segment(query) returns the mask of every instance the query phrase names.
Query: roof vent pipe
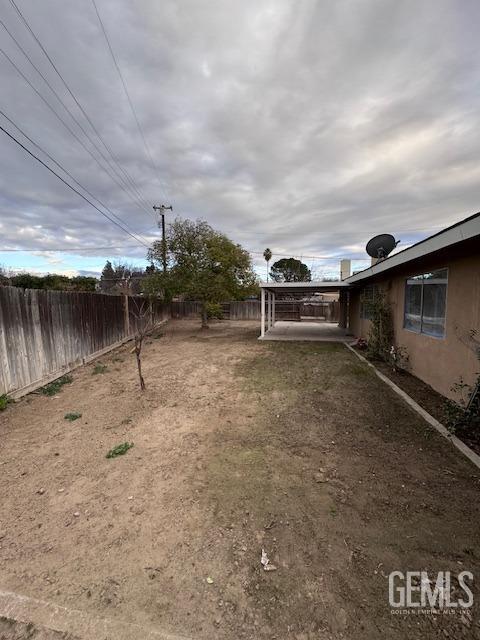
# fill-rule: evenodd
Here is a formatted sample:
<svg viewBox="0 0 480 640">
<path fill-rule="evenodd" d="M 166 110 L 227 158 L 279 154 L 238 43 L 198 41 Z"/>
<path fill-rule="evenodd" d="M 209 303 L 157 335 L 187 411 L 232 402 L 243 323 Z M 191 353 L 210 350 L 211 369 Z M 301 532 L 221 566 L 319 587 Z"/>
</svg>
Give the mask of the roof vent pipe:
<svg viewBox="0 0 480 640">
<path fill-rule="evenodd" d="M 351 275 L 351 260 L 349 259 L 342 259 L 340 263 L 341 280 L 345 280 L 347 278 Z"/>
</svg>

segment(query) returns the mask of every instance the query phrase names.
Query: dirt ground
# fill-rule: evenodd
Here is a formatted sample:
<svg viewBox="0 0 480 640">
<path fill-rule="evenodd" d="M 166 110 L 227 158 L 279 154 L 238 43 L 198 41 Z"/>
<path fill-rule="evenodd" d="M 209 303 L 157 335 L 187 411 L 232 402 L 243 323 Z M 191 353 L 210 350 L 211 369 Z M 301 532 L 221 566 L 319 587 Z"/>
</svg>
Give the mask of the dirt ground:
<svg viewBox="0 0 480 640">
<path fill-rule="evenodd" d="M 197 639 L 292 638 L 298 640 L 480 638 L 478 589 L 474 586 L 476 602 L 470 615 L 392 615 L 388 601 L 388 575 L 392 570 L 470 571 L 480 580 L 480 472 L 425 423 L 344 346 L 330 343 L 260 343 L 255 323 L 219 323 L 202 332 L 195 321 L 175 321 L 144 346 L 144 371 L 147 391 L 141 396 L 129 344 L 101 359 L 107 371 L 93 376 L 93 363 L 73 372 L 73 381 L 53 397 L 31 394 L 0 414 L 0 588 L 106 617 L 140 624 Z M 106 451 L 126 440 L 135 444 L 125 455 L 107 460 Z M 277 570 L 265 572 L 259 560 L 263 547 Z M 63 418 L 69 411 L 83 414 L 73 423 Z"/>
</svg>

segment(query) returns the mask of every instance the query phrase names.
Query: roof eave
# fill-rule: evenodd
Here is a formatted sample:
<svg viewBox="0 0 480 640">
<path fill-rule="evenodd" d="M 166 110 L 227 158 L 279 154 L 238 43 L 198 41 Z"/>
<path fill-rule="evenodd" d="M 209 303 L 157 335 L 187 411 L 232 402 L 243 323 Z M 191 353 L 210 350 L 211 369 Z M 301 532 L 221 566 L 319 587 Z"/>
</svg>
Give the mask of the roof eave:
<svg viewBox="0 0 480 640">
<path fill-rule="evenodd" d="M 290 290 L 297 290 L 314 291 L 320 289 L 330 289 L 334 290 L 342 288 L 348 288 L 349 284 L 344 280 L 342 281 L 327 282 L 319 281 L 297 282 L 268 282 L 264 281 L 260 282 L 260 287 L 266 289 L 272 289 L 289 291 Z"/>
</svg>

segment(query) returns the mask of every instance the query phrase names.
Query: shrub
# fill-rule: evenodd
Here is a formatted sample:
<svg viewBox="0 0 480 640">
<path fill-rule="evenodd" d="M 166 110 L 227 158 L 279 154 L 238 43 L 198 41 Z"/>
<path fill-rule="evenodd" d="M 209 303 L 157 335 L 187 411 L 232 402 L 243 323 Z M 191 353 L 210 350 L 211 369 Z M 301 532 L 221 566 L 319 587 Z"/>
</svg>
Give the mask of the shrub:
<svg viewBox="0 0 480 640">
<path fill-rule="evenodd" d="M 446 420 L 447 428 L 453 433 L 457 432 L 464 433 L 471 433 L 475 432 L 477 439 L 480 426 L 480 371 L 473 385 L 467 384 L 462 377 L 451 388 L 452 392 L 457 394 L 458 402 L 446 400 Z M 474 352 L 480 364 L 480 333 L 478 329 L 471 329 L 467 331 L 462 331 L 460 327 L 456 327 L 456 331 L 460 332 L 461 340 Z"/>
<path fill-rule="evenodd" d="M 480 429 L 480 375 L 475 385 L 469 385 L 464 382 L 462 378 L 452 386 L 452 391 L 459 395 L 459 403 L 452 400 L 446 400 L 445 408 L 446 414 L 446 425 L 451 433 L 463 432 L 467 432 L 471 429 Z"/>
<path fill-rule="evenodd" d="M 394 371 L 406 371 L 409 367 L 409 357 L 407 349 L 405 347 L 401 346 L 396 347 L 392 345 L 390 349 L 389 354 L 388 362 L 392 367 Z"/>
<path fill-rule="evenodd" d="M 370 358 L 388 362 L 390 359 L 390 354 L 394 336 L 392 313 L 390 305 L 383 292 L 376 292 L 373 300 L 364 300 L 365 307 L 370 317 L 371 324 L 368 339 L 368 344 L 367 353 Z"/>
<path fill-rule="evenodd" d="M 223 319 L 223 309 L 221 303 L 216 303 L 210 302 L 205 304 L 205 308 L 208 319 L 216 319 L 220 320 Z"/>
<path fill-rule="evenodd" d="M 71 421 L 74 421 L 82 417 L 82 414 L 77 412 L 71 412 L 73 413 L 69 413 L 65 414 L 64 419 Z"/>
<path fill-rule="evenodd" d="M 8 404 L 13 401 L 8 397 L 8 395 L 7 394 L 4 394 L 0 395 L 0 411 L 2 411 L 6 409 Z"/>
<path fill-rule="evenodd" d="M 46 385 L 39 390 L 43 395 L 50 396 L 56 395 L 61 388 L 66 384 L 70 384 L 73 380 L 72 376 L 68 375 L 65 375 Z"/>
<path fill-rule="evenodd" d="M 134 446 L 134 443 L 131 443 L 125 442 L 121 444 L 120 444 L 113 448 L 106 454 L 106 458 L 113 458 L 122 455 L 126 454 L 128 450 Z"/>
<path fill-rule="evenodd" d="M 96 375 L 105 373 L 107 370 L 107 365 L 105 365 L 101 363 L 97 363 L 94 367 L 93 372 L 92 370 L 92 375 Z"/>
</svg>

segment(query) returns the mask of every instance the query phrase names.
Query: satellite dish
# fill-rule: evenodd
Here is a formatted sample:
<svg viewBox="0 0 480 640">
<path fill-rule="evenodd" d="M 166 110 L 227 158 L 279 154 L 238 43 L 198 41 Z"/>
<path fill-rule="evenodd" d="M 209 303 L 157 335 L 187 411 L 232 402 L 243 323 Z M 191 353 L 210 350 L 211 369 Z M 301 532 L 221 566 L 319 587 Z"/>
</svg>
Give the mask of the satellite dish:
<svg viewBox="0 0 480 640">
<path fill-rule="evenodd" d="M 386 258 L 397 245 L 401 241 L 396 241 L 394 237 L 390 234 L 380 234 L 369 240 L 366 246 L 366 253 L 373 258 L 381 260 Z"/>
</svg>

